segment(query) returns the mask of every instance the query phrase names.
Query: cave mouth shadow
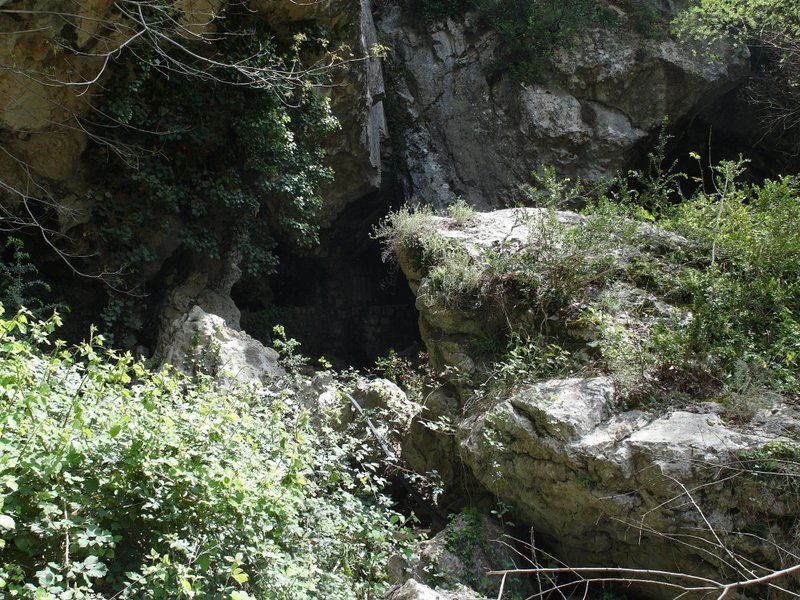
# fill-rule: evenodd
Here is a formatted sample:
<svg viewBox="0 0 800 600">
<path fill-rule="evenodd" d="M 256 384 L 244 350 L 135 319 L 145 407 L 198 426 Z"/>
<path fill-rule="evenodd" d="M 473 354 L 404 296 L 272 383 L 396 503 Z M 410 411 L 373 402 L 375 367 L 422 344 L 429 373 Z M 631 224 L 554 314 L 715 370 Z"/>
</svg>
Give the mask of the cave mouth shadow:
<svg viewBox="0 0 800 600">
<path fill-rule="evenodd" d="M 269 344 L 274 323 L 283 325 L 287 335 L 301 342 L 300 353 L 315 359 L 323 356 L 336 367 L 370 368 L 376 359 L 392 351 L 409 356 L 417 354 L 422 348 L 414 297 L 403 275 L 396 266 L 382 262 L 380 242 L 371 238 L 372 229 L 389 211 L 393 201 L 387 192 L 374 192 L 350 204 L 338 214 L 332 224 L 321 231 L 319 246 L 310 251 L 284 251 L 279 254 L 280 262 L 276 273 L 266 278 L 244 278 L 234 286 L 232 297 L 242 312 L 242 328 L 252 336 Z"/>
</svg>

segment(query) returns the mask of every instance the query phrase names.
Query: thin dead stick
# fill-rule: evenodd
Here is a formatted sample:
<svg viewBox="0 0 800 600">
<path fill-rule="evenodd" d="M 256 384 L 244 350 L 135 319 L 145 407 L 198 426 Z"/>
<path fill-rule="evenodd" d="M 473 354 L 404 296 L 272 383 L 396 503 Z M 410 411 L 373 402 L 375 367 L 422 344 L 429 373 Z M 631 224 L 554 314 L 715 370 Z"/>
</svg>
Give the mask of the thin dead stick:
<svg viewBox="0 0 800 600">
<path fill-rule="evenodd" d="M 623 576 L 617 577 L 601 577 L 569 582 L 531 596 L 528 598 L 539 598 L 555 590 L 582 584 L 608 582 L 614 583 L 645 584 L 678 589 L 685 593 L 694 592 L 721 592 L 716 600 L 723 600 L 731 591 L 765 584 L 769 584 L 775 580 L 800 572 L 800 563 L 789 567 L 778 570 L 763 576 L 746 579 L 726 584 L 712 579 L 684 573 L 656 570 L 606 567 L 579 567 L 524 569 L 493 571 L 486 573 L 489 575 L 506 577 L 510 574 L 530 574 L 539 573 L 562 574 L 587 573 L 616 573 Z M 659 577 L 677 579 L 683 579 L 703 585 L 685 585 L 657 579 L 651 577 Z M 800 593 L 788 592 L 795 597 L 800 597 Z M 636 577 L 640 575 L 648 578 Z"/>
</svg>

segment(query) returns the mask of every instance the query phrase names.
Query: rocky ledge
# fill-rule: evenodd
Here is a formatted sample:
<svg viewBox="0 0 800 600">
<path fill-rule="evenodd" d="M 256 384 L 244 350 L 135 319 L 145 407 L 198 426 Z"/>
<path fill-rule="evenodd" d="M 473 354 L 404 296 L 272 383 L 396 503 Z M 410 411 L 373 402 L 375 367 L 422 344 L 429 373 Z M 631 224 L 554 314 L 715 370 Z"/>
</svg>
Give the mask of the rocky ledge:
<svg viewBox="0 0 800 600">
<path fill-rule="evenodd" d="M 736 413 L 720 402 L 695 400 L 678 405 L 663 404 L 632 409 L 621 400 L 615 379 L 585 364 L 574 375 L 555 379 L 540 378 L 475 394 L 482 359 L 468 337 L 498 319 L 497 310 L 482 300 L 448 300 L 434 282 L 435 272 L 421 260 L 408 239 L 398 258 L 416 296 L 424 342 L 439 368 L 461 371 L 462 378 L 429 395 L 426 409 L 417 416 L 403 447 L 403 456 L 417 471 L 437 470 L 454 496 L 470 484 L 493 499 L 508 506 L 514 521 L 532 526 L 539 541 L 570 566 L 603 566 L 661 570 L 732 581 L 754 577 L 796 563 L 798 527 L 794 477 L 779 468 L 798 453 L 795 441 L 800 423 L 800 409 L 765 391 L 746 410 Z M 506 247 L 515 240 L 529 249 L 539 243 L 525 224 L 544 216 L 540 208 L 477 213 L 460 226 L 447 217 L 429 218 L 441 237 L 461 246 L 481 266 L 487 248 Z M 689 314 L 644 290 L 637 292 L 649 296 L 650 318 L 692 318 Z M 551 331 L 564 343 L 592 348 L 592 332 L 575 333 L 568 327 Z M 649 237 L 651 247 L 684 243 L 680 238 L 652 229 L 639 232 Z M 568 212 L 550 212 L 564 228 L 576 227 L 587 218 Z M 645 591 L 647 598 L 675 597 L 675 591 L 662 587 Z M 510 310 L 501 315 L 511 325 L 524 311 Z M 624 322 L 634 329 L 647 324 L 644 316 Z M 622 249 L 616 258 L 623 263 L 630 253 Z M 607 293 L 598 287 L 594 292 L 596 299 Z"/>
</svg>

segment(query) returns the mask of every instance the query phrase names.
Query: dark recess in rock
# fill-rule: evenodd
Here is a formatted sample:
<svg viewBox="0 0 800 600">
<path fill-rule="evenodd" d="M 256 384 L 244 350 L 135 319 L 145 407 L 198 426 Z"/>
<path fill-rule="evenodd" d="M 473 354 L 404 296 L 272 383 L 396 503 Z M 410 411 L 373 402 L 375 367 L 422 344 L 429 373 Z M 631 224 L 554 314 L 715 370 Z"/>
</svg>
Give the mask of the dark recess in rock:
<svg viewBox="0 0 800 600">
<path fill-rule="evenodd" d="M 242 310 L 242 327 L 256 337 L 263 338 L 269 334 L 269 321 L 284 324 L 288 335 L 302 342 L 301 352 L 312 357 L 323 355 L 337 365 L 368 367 L 390 350 L 415 355 L 419 349 L 419 336 L 414 298 L 404 278 L 381 260 L 380 243 L 370 237 L 373 226 L 386 214 L 392 201 L 392 192 L 375 192 L 351 204 L 340 213 L 330 227 L 320 233 L 320 246 L 311 253 L 298 252 L 281 254 L 278 272 L 267 280 L 244 279 L 233 288 L 233 299 Z"/>
</svg>

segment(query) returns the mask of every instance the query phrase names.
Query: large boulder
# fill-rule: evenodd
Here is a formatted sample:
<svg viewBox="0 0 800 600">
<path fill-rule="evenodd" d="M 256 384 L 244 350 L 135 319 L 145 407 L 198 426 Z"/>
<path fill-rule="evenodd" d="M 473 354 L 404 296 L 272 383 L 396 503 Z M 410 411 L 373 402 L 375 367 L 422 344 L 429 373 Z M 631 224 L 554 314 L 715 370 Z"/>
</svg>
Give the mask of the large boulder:
<svg viewBox="0 0 800 600">
<path fill-rule="evenodd" d="M 535 526 L 539 539 L 555 550 L 560 559 L 573 566 L 606 565 L 689 573 L 714 579 L 747 577 L 749 569 L 784 567 L 782 551 L 796 551 L 796 540 L 790 530 L 778 524 L 796 517 L 797 503 L 749 473 L 741 457 L 774 443 L 793 444 L 792 438 L 774 434 L 775 428 L 800 426 L 800 410 L 775 406 L 759 412 L 763 422 L 745 432 L 724 422 L 716 405 L 699 406 L 696 413 L 678 409 L 661 414 L 613 409 L 614 387 L 606 378 L 578 378 L 540 382 L 503 399 L 486 412 L 464 419 L 458 426 L 459 456 L 485 488 L 512 507 L 516 516 Z M 663 588 L 647 597 L 674 597 Z M 742 534 L 755 528 L 761 531 L 760 539 Z M 745 560 L 754 560 L 752 567 L 743 568 Z"/>
<path fill-rule="evenodd" d="M 222 317 L 204 312 L 200 307 L 195 305 L 185 314 L 175 319 L 162 335 L 164 342 L 158 357 L 162 365 L 168 363 L 190 375 L 204 373 L 241 384 L 265 383 L 285 373 L 278 364 L 278 354 L 274 349 L 268 348 L 245 333 L 231 328 Z"/>
<path fill-rule="evenodd" d="M 532 525 L 539 540 L 570 566 L 620 566 L 686 573 L 718 580 L 747 578 L 786 566 L 798 551 L 797 522 L 798 505 L 792 476 L 800 455 L 795 436 L 800 429 L 800 409 L 774 394 L 750 399 L 750 406 L 733 414 L 729 405 L 700 399 L 643 410 L 623 401 L 618 391 L 622 376 L 586 375 L 599 369 L 592 358 L 597 332 L 568 323 L 549 325 L 562 314 L 539 316 L 533 331 L 571 349 L 572 357 L 588 357 L 571 378 L 535 379 L 518 370 L 516 380 L 499 385 L 482 385 L 503 376 L 497 365 L 484 370 L 472 333 L 488 326 L 497 316 L 485 299 L 443 300 L 441 287 L 432 284 L 430 271 L 417 264 L 413 241 L 398 258 L 416 293 L 423 339 L 437 367 L 461 375 L 435 394 L 413 423 L 403 444 L 403 455 L 414 470 L 439 472 L 451 498 L 465 487 L 508 505 L 516 522 Z M 487 259 L 486 249 L 535 253 L 546 242 L 536 235 L 543 230 L 529 225 L 549 214 L 537 209 L 515 209 L 476 214 L 462 227 L 448 218 L 430 217 L 440 237 L 472 256 L 478 270 Z M 653 323 L 674 324 L 693 317 L 687 311 L 620 277 L 580 295 L 579 309 L 605 310 L 621 341 L 627 336 L 646 336 Z M 636 226 L 637 245 L 622 247 L 613 255 L 621 274 L 640 247 L 661 255 L 687 241 L 651 227 Z M 587 218 L 571 213 L 549 213 L 551 221 L 567 228 L 581 226 Z M 526 312 L 512 310 L 507 302 L 501 314 L 511 328 L 525 324 Z M 623 363 L 621 373 L 645 378 L 645 367 Z M 672 590 L 647 590 L 648 598 L 673 598 Z M 767 476 L 765 471 L 779 470 L 782 463 L 789 474 Z M 591 256 L 599 248 L 585 247 L 582 256 Z M 632 297 L 642 309 L 638 313 L 629 301 Z"/>
</svg>

